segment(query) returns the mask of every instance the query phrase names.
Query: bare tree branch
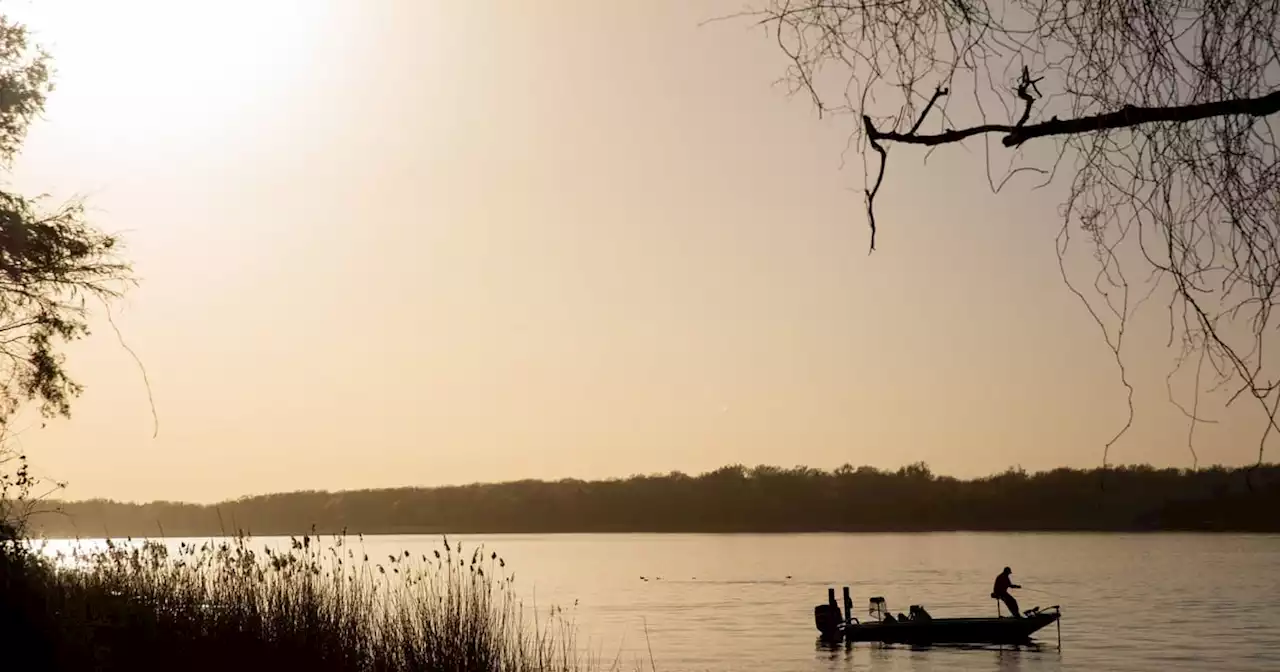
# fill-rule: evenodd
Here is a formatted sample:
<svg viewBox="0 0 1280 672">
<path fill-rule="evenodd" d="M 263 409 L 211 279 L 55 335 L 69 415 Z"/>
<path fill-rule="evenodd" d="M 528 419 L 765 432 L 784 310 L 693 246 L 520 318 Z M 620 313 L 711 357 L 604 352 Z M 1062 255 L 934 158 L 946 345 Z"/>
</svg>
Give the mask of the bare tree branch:
<svg viewBox="0 0 1280 672">
<path fill-rule="evenodd" d="M 931 146 L 958 142 L 977 135 L 992 133 L 1003 133 L 1002 143 L 1008 147 L 1015 147 L 1033 139 L 1057 135 L 1092 133 L 1131 127 L 1155 122 L 1186 122 L 1209 118 L 1236 114 L 1260 117 L 1280 112 L 1280 90 L 1263 96 L 1173 107 L 1142 107 L 1126 106 L 1114 112 L 1062 120 L 1056 118 L 1027 126 L 1022 125 L 1028 117 L 1031 107 L 1029 102 L 1020 122 L 1014 125 L 986 124 L 934 134 L 916 134 L 919 123 L 908 133 L 876 130 L 869 117 L 863 116 L 869 138 L 908 144 Z M 1019 90 L 1020 97 L 1025 91 Z"/>
</svg>

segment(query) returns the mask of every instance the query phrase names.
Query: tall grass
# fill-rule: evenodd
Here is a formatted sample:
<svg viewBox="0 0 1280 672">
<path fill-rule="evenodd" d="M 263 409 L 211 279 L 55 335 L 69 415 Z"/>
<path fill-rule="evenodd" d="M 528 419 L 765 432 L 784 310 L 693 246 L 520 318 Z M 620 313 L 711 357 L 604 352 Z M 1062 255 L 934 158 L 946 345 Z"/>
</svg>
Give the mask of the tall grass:
<svg viewBox="0 0 1280 672">
<path fill-rule="evenodd" d="M 184 544 L 174 554 L 162 543 L 121 544 L 108 542 L 105 549 L 52 556 L 21 542 L 6 542 L 0 550 L 0 641 L 0 668 L 19 670 L 219 670 L 395 671 L 417 670 L 541 672 L 579 670 L 586 665 L 575 653 L 572 625 L 556 610 L 529 618 L 516 596 L 503 559 L 479 546 L 465 551 L 445 538 L 433 552 L 414 557 L 408 552 L 372 559 L 347 536 L 320 538 L 309 535 L 291 539 L 291 549 L 254 551 L 248 538 L 198 545 Z"/>
</svg>

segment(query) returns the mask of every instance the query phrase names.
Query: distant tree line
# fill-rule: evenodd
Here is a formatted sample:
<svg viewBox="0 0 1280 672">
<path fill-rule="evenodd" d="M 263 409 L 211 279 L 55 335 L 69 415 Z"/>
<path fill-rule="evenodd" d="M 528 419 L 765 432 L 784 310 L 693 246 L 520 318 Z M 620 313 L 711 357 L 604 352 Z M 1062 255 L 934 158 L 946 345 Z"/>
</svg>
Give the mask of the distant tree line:
<svg viewBox="0 0 1280 672">
<path fill-rule="evenodd" d="M 398 488 L 336 492 L 308 491 L 247 497 L 214 505 L 157 502 L 142 504 L 97 500 L 51 503 L 57 511 L 38 515 L 31 521 L 35 531 L 51 537 L 150 536 L 205 536 L 244 532 L 256 535 L 298 534 L 313 528 L 322 533 L 468 533 L 933 531 L 956 530 L 993 531 L 1039 530 L 1090 531 L 1194 530 L 1280 532 L 1280 465 L 1262 465 L 1252 468 L 1160 469 L 1144 466 L 1081 470 L 1063 468 L 1031 475 L 1020 469 L 969 481 L 933 474 L 925 464 L 918 463 L 893 471 L 847 465 L 836 470 L 730 465 L 695 477 L 679 473 L 597 481 L 524 481 L 429 488 Z"/>
</svg>

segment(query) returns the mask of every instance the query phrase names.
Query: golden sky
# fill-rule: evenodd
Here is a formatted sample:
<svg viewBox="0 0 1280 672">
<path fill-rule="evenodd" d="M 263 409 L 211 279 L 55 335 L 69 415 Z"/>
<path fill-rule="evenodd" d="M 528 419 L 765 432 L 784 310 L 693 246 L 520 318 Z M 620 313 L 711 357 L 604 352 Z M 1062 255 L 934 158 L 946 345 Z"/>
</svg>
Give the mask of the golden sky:
<svg viewBox="0 0 1280 672">
<path fill-rule="evenodd" d="M 1017 185 L 992 195 L 980 145 L 897 151 L 881 197 L 879 251 L 868 256 L 860 156 L 842 156 L 851 118 L 818 119 L 807 99 L 774 85 L 784 66 L 775 42 L 747 22 L 699 23 L 741 8 L 738 1 L 637 1 L 223 0 L 219 2 L 27 0 L 0 6 L 30 24 L 55 57 L 58 85 L 9 182 L 26 191 L 86 197 L 96 223 L 124 236 L 142 283 L 117 309 L 114 320 L 146 366 L 160 420 L 157 438 L 138 367 L 102 318 L 89 339 L 68 349 L 70 368 L 87 389 L 69 419 L 41 427 L 32 413 L 14 425 L 40 473 L 70 482 L 68 496 L 207 501 L 265 491 L 352 488 L 707 470 L 727 463 L 896 466 L 922 459 L 940 472 L 973 477 L 1009 467 L 1097 466 L 1104 443 L 1125 421 L 1125 393 L 1098 327 L 1060 279 L 1054 248 L 1058 198 Z M 1129 336 L 1138 420 L 1112 460 L 1190 466 L 1185 421 L 1166 400 L 1163 314 Z M 1201 463 L 1251 461 L 1263 426 L 1255 420 L 1202 431 Z"/>
</svg>

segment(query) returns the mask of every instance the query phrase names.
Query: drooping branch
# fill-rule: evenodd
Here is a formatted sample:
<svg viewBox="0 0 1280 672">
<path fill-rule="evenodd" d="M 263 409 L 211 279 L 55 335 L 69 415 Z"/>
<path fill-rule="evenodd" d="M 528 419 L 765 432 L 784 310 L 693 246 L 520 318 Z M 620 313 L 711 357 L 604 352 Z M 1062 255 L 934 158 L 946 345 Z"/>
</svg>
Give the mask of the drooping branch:
<svg viewBox="0 0 1280 672">
<path fill-rule="evenodd" d="M 874 201 L 883 181 L 887 159 L 887 150 L 873 137 L 869 135 L 869 145 L 880 155 L 880 165 L 876 179 L 872 188 L 866 191 L 868 222 L 870 230 L 870 252 L 875 250 L 877 227 L 874 212 Z"/>
<path fill-rule="evenodd" d="M 949 88 L 938 87 L 925 106 L 910 130 L 905 134 L 888 134 L 878 131 L 869 116 L 863 115 L 864 125 L 869 144 L 880 156 L 880 164 L 875 182 L 872 188 L 866 191 L 868 221 L 871 233 L 870 251 L 875 251 L 876 223 L 874 209 L 874 200 L 883 181 L 887 160 L 887 151 L 879 141 L 883 139 L 894 140 L 893 136 L 909 138 L 930 136 L 918 136 L 917 132 L 939 99 L 949 94 Z M 1021 81 L 1016 91 L 1018 97 L 1026 102 L 1024 112 L 1015 127 L 1021 127 L 1029 118 L 1032 108 L 1039 94 L 1037 89 L 1035 97 L 1031 93 L 1039 79 L 1032 79 L 1027 68 L 1023 67 Z"/>
<path fill-rule="evenodd" d="M 880 165 L 876 179 L 872 188 L 866 191 L 868 219 L 871 233 L 870 240 L 870 252 L 875 250 L 876 225 L 873 206 L 875 197 L 878 192 L 883 181 L 887 159 L 887 151 L 877 140 L 874 134 L 874 128 L 869 119 L 864 116 L 868 131 L 869 145 L 880 155 Z M 939 99 L 948 94 L 948 89 L 939 87 L 935 91 L 909 132 L 914 134 L 923 123 L 930 111 Z"/>
</svg>

